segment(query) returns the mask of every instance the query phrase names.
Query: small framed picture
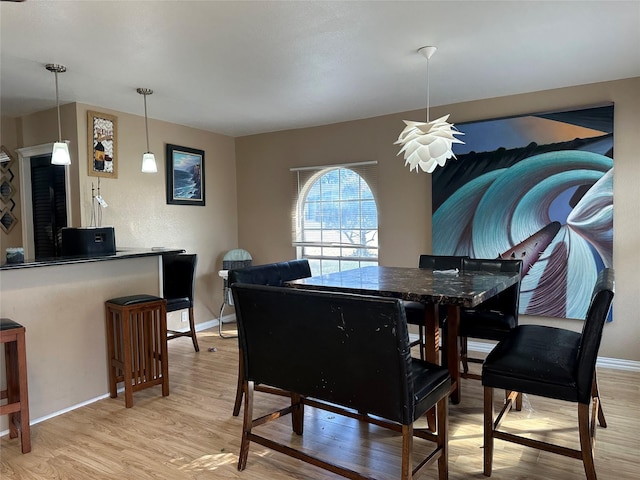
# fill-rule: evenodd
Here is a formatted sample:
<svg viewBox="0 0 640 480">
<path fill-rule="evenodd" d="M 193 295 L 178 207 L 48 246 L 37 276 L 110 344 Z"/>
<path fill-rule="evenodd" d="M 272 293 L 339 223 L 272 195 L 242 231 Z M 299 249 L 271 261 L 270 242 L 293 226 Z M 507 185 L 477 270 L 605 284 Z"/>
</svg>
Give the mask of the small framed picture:
<svg viewBox="0 0 640 480">
<path fill-rule="evenodd" d="M 205 201 L 204 162 L 205 158 L 204 151 L 200 150 L 171 144 L 166 144 L 166 150 L 167 204 L 205 206 Z"/>
<path fill-rule="evenodd" d="M 102 113 L 88 111 L 88 175 L 102 177 L 117 178 L 117 117 Z"/>
</svg>

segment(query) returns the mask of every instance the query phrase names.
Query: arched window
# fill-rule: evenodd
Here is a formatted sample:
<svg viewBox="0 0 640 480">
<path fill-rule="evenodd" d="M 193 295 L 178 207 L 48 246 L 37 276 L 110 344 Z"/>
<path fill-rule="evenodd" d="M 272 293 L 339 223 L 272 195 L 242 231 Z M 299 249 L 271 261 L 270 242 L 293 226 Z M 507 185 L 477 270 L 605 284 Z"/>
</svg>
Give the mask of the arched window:
<svg viewBox="0 0 640 480">
<path fill-rule="evenodd" d="M 308 258 L 313 276 L 370 265 L 378 265 L 378 223 L 377 208 L 373 192 L 364 177 L 375 180 L 375 162 L 350 166 L 339 166 L 320 169 L 302 169 L 295 171 L 298 185 L 295 220 L 295 244 L 298 248 L 298 258 Z M 302 170 L 306 175 L 299 175 Z"/>
</svg>

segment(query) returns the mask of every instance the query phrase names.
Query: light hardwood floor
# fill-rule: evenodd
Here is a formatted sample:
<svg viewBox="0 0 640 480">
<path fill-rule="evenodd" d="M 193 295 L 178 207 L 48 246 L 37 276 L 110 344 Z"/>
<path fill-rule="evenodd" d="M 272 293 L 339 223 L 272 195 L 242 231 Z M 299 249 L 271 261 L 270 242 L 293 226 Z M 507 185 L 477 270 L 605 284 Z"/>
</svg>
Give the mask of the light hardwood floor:
<svg viewBox="0 0 640 480">
<path fill-rule="evenodd" d="M 159 386 L 134 394 L 134 407 L 126 410 L 122 393 L 117 399 L 105 399 L 32 426 L 32 453 L 21 455 L 18 439 L 0 438 L 0 479 L 68 479 L 89 480 L 116 479 L 243 479 L 247 480 L 332 479 L 343 478 L 254 444 L 250 448 L 247 470 L 237 472 L 242 417 L 232 417 L 237 367 L 237 340 L 222 339 L 211 329 L 199 333 L 200 353 L 194 353 L 189 337 L 169 342 L 171 395 L 162 398 Z M 291 439 L 292 444 L 324 455 L 383 480 L 398 478 L 400 439 L 393 432 L 328 413 L 306 408 L 304 436 L 299 437 L 291 432 L 289 417 L 262 428 L 263 433 L 270 431 L 280 440 Z M 599 382 L 608 428 L 599 428 L 595 456 L 599 480 L 640 479 L 640 373 L 599 369 Z M 482 473 L 482 391 L 478 381 L 463 380 L 463 399 L 460 405 L 450 405 L 449 479 L 485 479 Z M 585 479 L 581 461 L 543 452 L 496 440 L 493 479 L 564 480 Z M 571 446 L 578 446 L 576 407 L 572 404 L 526 396 L 523 411 L 511 413 L 503 425 L 516 431 L 536 433 L 537 437 Z M 255 411 L 283 403 L 284 399 L 256 393 Z M 438 478 L 434 465 L 420 478 Z M 216 347 L 217 351 L 209 352 L 208 347 Z M 415 447 L 422 450 L 420 440 Z"/>
</svg>

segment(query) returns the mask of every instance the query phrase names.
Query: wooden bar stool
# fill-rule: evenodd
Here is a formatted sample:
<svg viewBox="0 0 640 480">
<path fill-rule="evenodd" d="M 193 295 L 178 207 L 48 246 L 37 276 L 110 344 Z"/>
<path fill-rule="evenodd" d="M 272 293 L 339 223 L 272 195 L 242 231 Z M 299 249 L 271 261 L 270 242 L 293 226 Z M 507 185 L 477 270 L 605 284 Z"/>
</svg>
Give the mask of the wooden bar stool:
<svg viewBox="0 0 640 480">
<path fill-rule="evenodd" d="M 8 403 L 0 407 L 0 415 L 9 415 L 9 438 L 16 438 L 20 431 L 22 452 L 28 454 L 31 450 L 27 377 L 26 358 L 25 327 L 7 318 L 0 318 L 0 342 L 4 344 L 6 373 L 6 389 L 0 392 L 0 399 L 7 399 Z"/>
<path fill-rule="evenodd" d="M 166 300 L 152 295 L 141 294 L 110 299 L 105 302 L 109 364 L 109 382 L 111 398 L 117 398 L 117 383 L 124 382 L 126 408 L 133 407 L 133 392 L 157 385 L 162 385 L 162 396 L 169 395 L 166 307 Z"/>
</svg>

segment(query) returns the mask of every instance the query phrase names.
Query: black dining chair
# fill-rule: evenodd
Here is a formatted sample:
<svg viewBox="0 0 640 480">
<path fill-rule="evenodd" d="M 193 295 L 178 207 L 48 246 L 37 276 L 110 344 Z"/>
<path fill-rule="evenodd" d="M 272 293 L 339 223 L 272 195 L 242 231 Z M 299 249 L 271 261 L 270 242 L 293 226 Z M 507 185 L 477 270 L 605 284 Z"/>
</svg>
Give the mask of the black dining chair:
<svg viewBox="0 0 640 480">
<path fill-rule="evenodd" d="M 405 301 L 403 303 L 405 308 L 407 323 L 418 327 L 418 338 L 410 343 L 410 348 L 419 345 L 420 357 L 424 361 L 425 349 L 425 335 L 424 331 L 425 323 L 425 305 L 419 302 Z M 462 269 L 462 260 L 469 257 L 461 256 L 451 256 L 422 254 L 419 258 L 419 268 L 437 270 L 443 270 Z M 446 309 L 439 310 L 439 315 L 441 326 L 446 316 Z"/>
<path fill-rule="evenodd" d="M 194 298 L 197 258 L 197 254 L 178 254 L 176 255 L 162 255 L 163 286 L 163 298 L 167 301 L 166 311 L 170 312 L 188 309 L 189 321 L 189 329 L 185 331 L 167 330 L 167 340 L 171 340 L 177 338 L 186 336 L 191 337 L 195 351 L 198 352 L 199 348 L 196 334 L 194 312 Z"/>
<path fill-rule="evenodd" d="M 480 375 L 469 372 L 469 363 L 482 363 L 484 359 L 468 356 L 468 338 L 498 341 L 502 339 L 518 325 L 518 316 L 520 289 L 520 281 L 496 296 L 471 309 L 463 308 L 460 313 L 459 337 L 460 341 L 460 360 L 462 364 L 462 378 L 480 379 Z M 472 259 L 468 258 L 463 260 L 462 267 L 464 271 L 513 272 L 522 273 L 522 261 L 509 259 Z"/>
<path fill-rule="evenodd" d="M 269 264 L 255 265 L 244 268 L 229 270 L 228 285 L 230 286 L 237 283 L 272 286 L 283 286 L 285 282 L 310 277 L 311 273 L 310 265 L 307 259 L 294 259 L 296 260 L 285 261 Z M 242 405 L 245 381 L 244 374 L 242 345 L 239 342 L 239 363 L 236 393 L 233 412 L 233 416 L 238 416 Z M 255 390 L 266 393 L 270 393 L 278 395 L 288 395 L 288 393 L 268 386 L 256 385 Z"/>
<path fill-rule="evenodd" d="M 599 272 L 581 333 L 559 328 L 537 325 L 523 325 L 516 328 L 497 344 L 487 357 L 482 367 L 482 383 L 484 387 L 484 474 L 489 477 L 492 471 L 493 447 L 495 438 L 582 460 L 588 480 L 596 480 L 593 452 L 595 433 L 595 418 L 597 414 L 601 427 L 607 428 L 600 402 L 596 376 L 596 361 L 606 319 L 614 296 L 615 284 L 613 269 L 607 268 Z M 523 393 L 577 403 L 580 445 L 579 450 L 513 434 L 500 429 L 500 424 L 514 403 Z M 494 418 L 493 388 L 504 389 L 510 392 L 502 411 Z"/>
</svg>

